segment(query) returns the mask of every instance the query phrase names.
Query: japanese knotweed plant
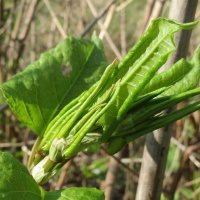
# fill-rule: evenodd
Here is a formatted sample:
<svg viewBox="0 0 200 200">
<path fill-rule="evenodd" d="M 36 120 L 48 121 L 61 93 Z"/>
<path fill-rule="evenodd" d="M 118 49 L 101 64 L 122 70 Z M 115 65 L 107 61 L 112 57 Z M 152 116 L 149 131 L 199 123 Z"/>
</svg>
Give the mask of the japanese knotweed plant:
<svg viewBox="0 0 200 200">
<path fill-rule="evenodd" d="M 153 21 L 148 29 L 137 43 L 121 61 L 115 60 L 109 65 L 106 59 L 101 41 L 94 35 L 91 41 L 81 38 L 68 38 L 49 51 L 42 54 L 40 58 L 21 72 L 2 85 L 1 89 L 11 109 L 20 120 L 37 134 L 38 138 L 33 148 L 29 161 L 28 168 L 37 183 L 42 184 L 49 180 L 67 161 L 77 155 L 81 151 L 98 149 L 99 144 L 107 143 L 109 155 L 117 152 L 125 145 L 131 141 L 158 128 L 163 127 L 195 111 L 200 108 L 200 101 L 193 102 L 181 109 L 168 113 L 162 112 L 180 102 L 200 94 L 200 88 L 195 88 L 200 78 L 200 45 L 196 50 L 192 59 L 188 61 L 181 59 L 166 71 L 156 74 L 158 70 L 167 60 L 170 55 L 175 49 L 174 40 L 174 33 L 180 30 L 187 30 L 193 28 L 198 22 L 183 24 L 163 18 L 159 18 Z M 38 190 L 38 199 L 44 199 L 47 194 Z M 5 191 L 1 193 L 3 183 L 0 182 L 0 194 L 9 195 Z M 102 194 L 94 192 L 96 197 L 103 198 Z M 61 198 L 65 191 L 56 194 Z"/>
</svg>

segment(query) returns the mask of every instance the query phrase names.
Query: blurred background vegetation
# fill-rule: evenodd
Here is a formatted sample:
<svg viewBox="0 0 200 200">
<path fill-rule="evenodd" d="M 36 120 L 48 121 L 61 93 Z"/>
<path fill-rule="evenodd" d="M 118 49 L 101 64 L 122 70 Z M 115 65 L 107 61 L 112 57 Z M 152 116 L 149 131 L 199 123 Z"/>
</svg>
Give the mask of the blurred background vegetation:
<svg viewBox="0 0 200 200">
<path fill-rule="evenodd" d="M 55 1 L 51 0 L 0 0 L 0 85 L 10 78 L 15 74 L 21 71 L 29 64 L 38 59 L 41 53 L 53 47 L 65 38 L 71 36 L 77 37 L 82 36 L 89 39 L 95 30 L 98 36 L 102 39 L 107 57 L 110 62 L 117 57 L 121 59 L 126 53 L 139 39 L 152 19 L 161 16 L 167 18 L 170 4 L 170 0 L 113 0 L 109 1 L 103 0 L 59 0 Z M 112 193 L 112 199 L 127 200 L 131 200 L 135 198 L 142 158 L 145 136 L 127 145 L 124 149 L 113 157 L 108 156 L 103 147 L 98 153 L 81 153 L 63 167 L 62 171 L 43 187 L 48 190 L 54 190 L 72 186 L 95 187 L 106 190 L 110 188 L 108 192 Z M 199 111 L 175 123 L 173 136 L 171 140 L 166 169 L 163 190 L 162 199 L 168 199 L 168 193 L 173 192 L 174 185 L 178 185 L 175 194 L 175 199 L 200 199 L 200 115 Z M 26 166 L 31 148 L 35 141 L 36 135 L 17 120 L 8 107 L 0 93 L 0 150 L 10 152 Z M 200 42 L 200 24 L 193 30 L 189 48 L 188 59 L 192 55 L 196 47 Z M 200 5 L 198 5 L 195 20 L 199 20 L 200 16 Z M 109 171 L 114 171 L 114 175 Z M 95 24 L 90 27 L 91 23 Z"/>
</svg>

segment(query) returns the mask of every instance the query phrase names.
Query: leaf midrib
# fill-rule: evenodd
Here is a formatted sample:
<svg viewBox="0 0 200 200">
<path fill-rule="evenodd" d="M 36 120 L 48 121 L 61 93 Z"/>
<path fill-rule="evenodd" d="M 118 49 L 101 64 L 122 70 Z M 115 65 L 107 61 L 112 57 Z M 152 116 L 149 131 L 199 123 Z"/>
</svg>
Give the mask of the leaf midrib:
<svg viewBox="0 0 200 200">
<path fill-rule="evenodd" d="M 165 40 L 165 38 L 170 36 L 170 35 L 174 33 L 172 32 L 169 36 L 169 32 L 165 35 L 159 40 L 158 41 L 155 46 L 151 49 L 153 50 L 148 51 L 150 52 L 146 54 L 142 60 L 138 62 L 138 63 L 134 68 L 134 69 L 131 73 L 124 77 L 124 78 L 121 83 L 122 84 L 126 84 L 124 83 L 128 82 L 129 79 L 132 75 L 133 77 L 134 72 L 136 72 L 144 62 L 148 60 L 149 56 L 153 54 L 158 47 L 160 43 L 164 40 Z M 141 54 L 140 58 L 142 56 Z M 151 45 L 153 42 L 152 40 L 152 42 Z M 170 52 L 169 50 L 168 52 Z M 149 46 L 148 47 L 149 49 Z"/>
<path fill-rule="evenodd" d="M 80 76 L 84 70 L 86 65 L 88 62 L 88 61 L 90 58 L 95 47 L 95 45 L 92 46 L 94 47 L 92 47 L 89 55 L 86 59 L 86 61 L 82 68 L 79 68 L 82 70 L 76 70 L 78 71 L 77 75 L 78 74 L 72 83 L 69 87 L 65 94 L 58 104 L 55 108 L 51 115 L 52 116 L 48 119 L 51 119 L 48 121 L 51 121 L 53 117 L 54 117 L 56 113 L 58 108 L 59 108 L 60 104 L 61 106 L 64 100 L 67 96 L 68 94 L 74 86 L 76 81 L 77 81 Z M 51 52 L 50 53 L 58 62 L 58 63 L 62 64 L 63 63 L 59 62 L 57 58 L 53 56 Z M 48 122 L 47 123 L 48 125 Z"/>
</svg>

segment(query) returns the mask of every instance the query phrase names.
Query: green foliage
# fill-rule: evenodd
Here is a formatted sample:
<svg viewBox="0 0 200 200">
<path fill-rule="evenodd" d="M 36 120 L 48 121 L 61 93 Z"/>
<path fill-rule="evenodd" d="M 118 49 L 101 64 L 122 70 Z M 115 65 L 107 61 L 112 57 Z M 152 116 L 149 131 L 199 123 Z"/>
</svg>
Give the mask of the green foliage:
<svg viewBox="0 0 200 200">
<path fill-rule="evenodd" d="M 46 192 L 44 196 L 44 200 L 84 200 L 103 200 L 105 199 L 103 191 L 101 191 L 95 188 L 82 188 L 72 187 L 74 188 L 69 188 L 65 190 L 62 190 L 50 192 Z"/>
<path fill-rule="evenodd" d="M 23 72 L 16 75 L 9 81 L 5 83 L 1 86 L 3 93 L 11 108 L 20 121 L 22 121 L 27 126 L 41 136 L 49 123 L 56 114 L 68 103 L 97 81 L 107 65 L 107 61 L 103 51 L 97 47 L 94 43 L 88 40 L 79 38 L 71 38 L 66 39 L 54 48 L 40 55 L 39 60 L 28 66 Z M 61 70 L 61 66 L 64 72 L 68 71 L 71 72 L 65 75 Z"/>
<path fill-rule="evenodd" d="M 91 42 L 81 38 L 68 38 L 54 48 L 42 54 L 39 60 L 30 65 L 23 71 L 1 86 L 4 95 L 13 111 L 20 120 L 39 135 L 38 139 L 32 151 L 29 168 L 36 182 L 42 184 L 51 178 L 65 163 L 79 152 L 92 146 L 96 149 L 102 143 L 106 143 L 108 147 L 108 153 L 113 154 L 120 150 L 127 143 L 151 131 L 169 124 L 199 109 L 200 105 L 198 101 L 171 113 L 162 114 L 162 111 L 171 107 L 182 101 L 190 98 L 200 93 L 200 88 L 194 89 L 200 77 L 200 47 L 198 47 L 191 61 L 179 60 L 172 68 L 156 76 L 157 71 L 166 61 L 175 48 L 173 39 L 174 33 L 180 30 L 188 30 L 195 26 L 196 22 L 185 24 L 181 24 L 171 20 L 161 18 L 153 21 L 150 27 L 140 40 L 118 64 L 117 59 L 108 66 L 100 40 L 94 34 Z M 77 199 L 95 198 L 103 199 L 102 192 L 91 189 L 68 189 L 60 192 L 45 193 L 42 195 L 51 198 L 67 199 L 70 195 Z M 68 69 L 67 75 L 62 72 L 62 68 Z"/>
<path fill-rule="evenodd" d="M 157 89 L 170 86 L 169 89 L 162 93 L 162 96 L 167 95 L 171 95 L 178 94 L 182 92 L 184 92 L 195 87 L 200 77 L 200 72 L 199 74 L 200 69 L 199 64 L 200 50 L 200 46 L 198 46 L 194 54 L 193 58 L 189 61 L 182 59 L 177 62 L 171 67 L 167 70 L 153 77 L 149 83 L 145 88 L 143 91 L 143 95 L 145 93 L 151 92 Z"/>
<path fill-rule="evenodd" d="M 107 170 L 107 162 L 108 160 L 104 158 L 99 159 L 95 160 L 89 165 L 83 165 L 82 167 L 82 171 L 83 175 L 87 178 L 95 178 L 103 180 L 105 179 L 105 177 Z"/>
<path fill-rule="evenodd" d="M 98 190 L 94 188 L 83 188 L 79 189 L 81 188 L 77 188 L 73 187 L 75 188 L 69 188 L 65 190 L 61 193 L 61 197 L 57 200 L 84 200 L 82 199 L 87 200 L 104 200 L 105 198 L 103 191 Z"/>
<path fill-rule="evenodd" d="M 28 171 L 20 162 L 16 160 L 8 153 L 6 153 L 0 152 L 0 178 L 1 176 L 0 183 L 0 199 L 4 200 L 10 199 L 14 199 L 19 200 L 17 199 L 24 200 L 28 200 L 26 199 L 33 200 L 42 200 L 41 195 L 42 193 L 38 185 Z"/>
<path fill-rule="evenodd" d="M 94 188 L 69 188 L 65 190 L 60 190 L 51 192 L 47 192 L 43 191 L 35 181 L 26 168 L 18 161 L 14 158 L 8 153 L 0 152 L 0 178 L 1 176 L 0 183 L 0 199 L 3 200 L 11 199 L 20 200 L 80 200 L 84 199 L 91 200 L 104 200 L 104 196 L 103 191 L 98 190 Z"/>
</svg>

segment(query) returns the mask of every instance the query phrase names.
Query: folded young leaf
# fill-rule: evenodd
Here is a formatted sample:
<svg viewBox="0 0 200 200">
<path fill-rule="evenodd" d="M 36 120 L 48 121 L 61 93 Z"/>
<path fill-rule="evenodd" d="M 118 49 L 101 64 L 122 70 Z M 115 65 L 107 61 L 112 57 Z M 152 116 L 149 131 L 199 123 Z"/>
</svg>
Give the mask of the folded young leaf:
<svg viewBox="0 0 200 200">
<path fill-rule="evenodd" d="M 200 76 L 200 60 L 199 62 L 200 54 L 200 44 L 196 49 L 193 56 L 191 60 L 187 61 L 184 59 L 182 59 L 177 62 L 171 67 L 167 70 L 159 74 L 155 75 L 149 83 L 142 92 L 142 94 L 146 94 L 147 93 L 163 87 L 169 87 L 168 90 L 164 91 L 161 95 L 161 96 L 178 94 L 182 92 L 184 92 L 195 87 L 197 84 L 199 80 Z"/>
<path fill-rule="evenodd" d="M 192 67 L 185 59 L 180 59 L 182 60 L 177 61 L 173 66 L 168 69 L 167 70 L 155 75 L 151 80 L 146 86 L 142 92 L 141 94 L 146 94 L 153 91 L 163 87 L 167 87 L 171 86 L 185 77 L 186 74 L 190 71 Z"/>
<path fill-rule="evenodd" d="M 179 30 L 186 29 L 190 29 L 198 23 L 196 22 L 185 24 L 181 24 L 174 21 L 160 18 L 153 21 L 145 34 L 141 38 L 139 42 L 134 46 L 120 63 L 115 73 L 115 79 L 121 79 L 121 85 L 119 94 L 115 104 L 104 114 L 98 122 L 104 129 L 104 132 L 102 137 L 102 141 L 106 141 L 112 134 L 115 130 L 119 123 L 124 117 L 136 99 L 138 98 L 142 91 L 154 76 L 157 71 L 167 60 L 169 56 L 175 48 L 173 40 L 174 33 Z"/>
<path fill-rule="evenodd" d="M 200 109 L 200 101 L 198 101 L 196 102 L 191 104 L 181 109 L 170 113 L 162 116 L 154 116 L 150 122 L 149 120 L 149 124 L 147 124 L 148 122 L 141 124 L 140 123 L 140 127 L 135 127 L 137 128 L 131 131 L 132 133 L 127 135 L 122 138 L 125 139 L 127 143 L 136 139 L 146 134 L 159 128 L 165 127 L 166 126 L 172 123 L 177 120 L 182 118 Z M 145 129 L 143 128 L 145 125 Z"/>
</svg>

